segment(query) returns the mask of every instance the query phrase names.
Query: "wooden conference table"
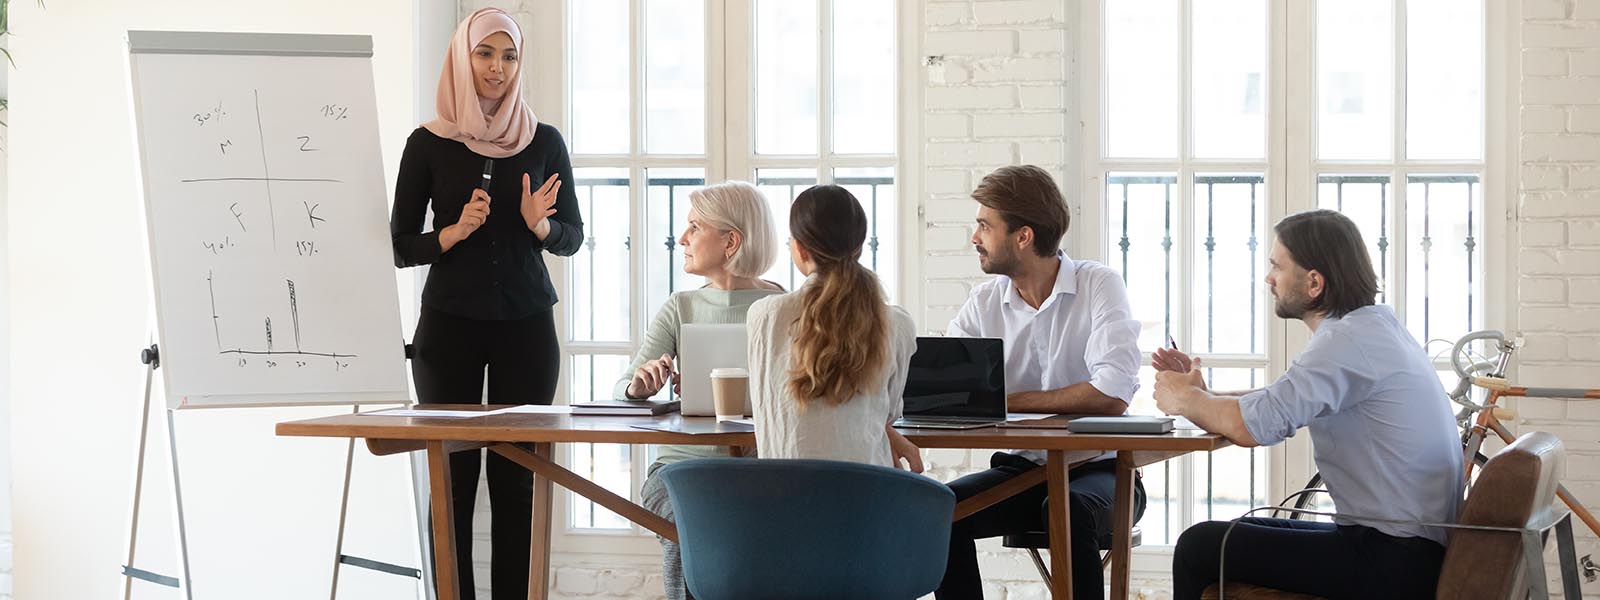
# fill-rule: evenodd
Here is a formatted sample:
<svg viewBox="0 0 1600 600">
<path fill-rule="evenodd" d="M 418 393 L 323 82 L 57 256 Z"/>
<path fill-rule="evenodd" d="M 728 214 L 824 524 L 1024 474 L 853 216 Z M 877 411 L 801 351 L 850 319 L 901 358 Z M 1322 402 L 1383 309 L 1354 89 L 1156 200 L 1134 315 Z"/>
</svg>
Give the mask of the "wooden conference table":
<svg viewBox="0 0 1600 600">
<path fill-rule="evenodd" d="M 556 483 L 663 537 L 677 540 L 675 525 L 554 462 L 554 443 L 674 444 L 755 447 L 754 433 L 705 434 L 697 435 L 633 428 L 634 424 L 710 418 L 673 415 L 657 417 L 572 416 L 565 414 L 502 413 L 479 418 L 395 417 L 351 414 L 280 423 L 276 427 L 277 435 L 367 439 L 368 448 L 377 456 L 426 449 L 430 476 L 435 571 L 439 600 L 458 600 L 453 518 L 448 453 L 485 447 L 535 472 L 529 599 L 547 599 L 549 584 L 552 483 Z M 1116 495 L 1111 577 L 1112 599 L 1128 598 L 1134 469 L 1192 452 L 1218 450 L 1230 444 L 1222 437 L 1199 431 L 1178 431 L 1163 435 L 1074 434 L 1061 429 L 991 427 L 966 430 L 901 429 L 902 434 L 921 448 L 1045 450 L 1047 464 L 955 505 L 954 520 L 958 520 L 1042 482 L 1049 481 L 1048 505 L 1052 596 L 1070 599 L 1069 509 L 1067 503 L 1068 468 L 1105 452 L 1116 452 Z M 504 407 L 473 405 L 424 405 L 416 408 L 486 411 Z"/>
</svg>

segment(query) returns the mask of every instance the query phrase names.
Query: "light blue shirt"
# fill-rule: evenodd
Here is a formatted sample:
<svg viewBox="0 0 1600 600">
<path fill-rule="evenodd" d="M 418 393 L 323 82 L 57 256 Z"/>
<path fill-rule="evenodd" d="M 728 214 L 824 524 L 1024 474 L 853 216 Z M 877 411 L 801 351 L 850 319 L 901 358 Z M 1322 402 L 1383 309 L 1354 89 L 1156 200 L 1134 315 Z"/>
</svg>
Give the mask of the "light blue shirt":
<svg viewBox="0 0 1600 600">
<path fill-rule="evenodd" d="M 1241 397 L 1240 408 L 1246 427 L 1258 443 L 1271 446 L 1293 436 L 1299 427 L 1310 426 L 1316 464 L 1340 513 L 1417 522 L 1455 522 L 1464 487 L 1463 450 L 1449 402 L 1430 360 L 1388 306 L 1366 306 L 1337 319 L 1324 320 L 1305 349 L 1283 375 L 1265 389 Z M 1361 523 L 1335 518 L 1340 523 L 1365 525 L 1396 537 L 1423 537 L 1446 544 L 1446 530 L 1412 525 Z"/>
</svg>

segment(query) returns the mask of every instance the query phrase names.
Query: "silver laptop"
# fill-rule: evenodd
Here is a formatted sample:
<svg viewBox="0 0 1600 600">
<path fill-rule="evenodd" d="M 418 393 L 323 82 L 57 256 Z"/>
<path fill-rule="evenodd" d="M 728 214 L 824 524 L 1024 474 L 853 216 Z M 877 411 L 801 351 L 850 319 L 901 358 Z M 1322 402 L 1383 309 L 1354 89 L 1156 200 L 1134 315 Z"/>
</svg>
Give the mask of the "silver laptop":
<svg viewBox="0 0 1600 600">
<path fill-rule="evenodd" d="M 896 427 L 967 429 L 997 425 L 1007 419 L 1003 339 L 992 338 L 918 337 L 916 352 L 910 361 L 904 397 L 904 416 L 894 423 Z"/>
<path fill-rule="evenodd" d="M 681 382 L 680 411 L 684 416 L 715 416 L 711 391 L 710 372 L 716 368 L 747 368 L 746 339 L 746 328 L 744 324 L 691 324 L 683 324 L 680 329 L 679 350 L 677 362 Z M 748 393 L 743 414 L 751 414 Z"/>
</svg>

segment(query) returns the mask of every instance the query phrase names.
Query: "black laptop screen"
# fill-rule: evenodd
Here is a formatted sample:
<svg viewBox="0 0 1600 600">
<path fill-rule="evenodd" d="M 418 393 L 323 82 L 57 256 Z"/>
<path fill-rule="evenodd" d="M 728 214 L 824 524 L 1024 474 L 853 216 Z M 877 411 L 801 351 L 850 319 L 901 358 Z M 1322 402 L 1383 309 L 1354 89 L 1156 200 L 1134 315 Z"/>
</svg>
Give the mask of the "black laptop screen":
<svg viewBox="0 0 1600 600">
<path fill-rule="evenodd" d="M 910 362 L 904 398 L 904 414 L 909 417 L 989 417 L 1003 419 L 1006 415 L 1003 340 L 994 338 L 918 337 L 917 349 Z"/>
</svg>

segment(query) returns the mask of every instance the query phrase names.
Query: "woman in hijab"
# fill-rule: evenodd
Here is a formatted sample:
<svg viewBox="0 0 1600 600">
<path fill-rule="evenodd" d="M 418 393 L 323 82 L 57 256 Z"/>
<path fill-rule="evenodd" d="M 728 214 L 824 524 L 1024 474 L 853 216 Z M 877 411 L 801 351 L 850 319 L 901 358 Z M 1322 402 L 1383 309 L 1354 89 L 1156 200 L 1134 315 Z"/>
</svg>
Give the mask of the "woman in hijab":
<svg viewBox="0 0 1600 600">
<path fill-rule="evenodd" d="M 552 126 L 539 123 L 521 95 L 523 35 L 517 23 L 503 10 L 488 8 L 476 11 L 459 25 L 450 42 L 438 89 L 436 119 L 415 130 L 409 138 L 400 165 L 390 229 L 398 268 L 431 264 L 422 296 L 412 367 L 418 398 L 423 403 L 481 403 L 486 369 L 490 404 L 550 404 L 556 388 L 560 359 L 552 308 L 557 299 L 542 253 L 569 256 L 578 251 L 585 235 L 572 183 L 570 159 L 562 135 Z M 532 487 L 532 473 L 496 454 L 488 453 L 487 470 L 492 515 L 491 587 L 494 599 L 527 598 Z M 450 454 L 460 597 L 474 598 L 471 528 L 482 450 Z M 424 218 L 431 207 L 433 231 L 423 232 Z"/>
</svg>

